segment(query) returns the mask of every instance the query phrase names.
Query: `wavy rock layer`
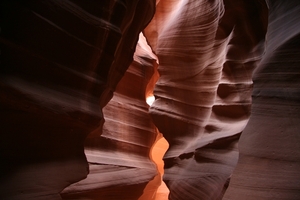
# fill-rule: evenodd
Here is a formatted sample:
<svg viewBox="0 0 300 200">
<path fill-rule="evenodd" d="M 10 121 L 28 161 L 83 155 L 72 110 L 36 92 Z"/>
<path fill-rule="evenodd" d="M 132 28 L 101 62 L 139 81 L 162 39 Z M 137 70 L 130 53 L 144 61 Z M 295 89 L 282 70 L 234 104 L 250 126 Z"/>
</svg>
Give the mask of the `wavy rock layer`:
<svg viewBox="0 0 300 200">
<path fill-rule="evenodd" d="M 150 150 L 156 140 L 157 134 L 156 129 L 148 113 L 149 106 L 146 104 L 145 97 L 147 85 L 153 74 L 156 63 L 156 59 L 147 45 L 145 39 L 141 36 L 134 56 L 134 60 L 117 86 L 116 90 L 112 99 L 103 110 L 105 121 L 104 125 L 92 133 L 87 137 L 85 151 L 90 167 L 90 172 L 86 179 L 74 184 L 63 191 L 62 195 L 64 199 L 102 199 L 113 200 L 126 199 L 131 200 L 138 199 L 142 194 L 144 189 L 148 182 L 154 178 L 158 173 L 155 165 L 150 159 Z M 155 188 L 147 199 L 155 194 Z M 159 179 L 154 186 L 158 187 L 160 183 Z"/>
<path fill-rule="evenodd" d="M 225 195 L 224 199 L 239 200 L 241 199 L 248 200 L 260 199 L 271 200 L 287 199 L 292 200 L 300 199 L 300 144 L 299 140 L 300 108 L 300 18 L 300 6 L 299 1 L 271 1 L 268 2 L 270 11 L 267 38 L 266 52 L 257 70 L 254 75 L 253 103 L 250 120 L 243 133 L 239 142 L 240 156 L 237 166 L 233 174 L 228 190 Z"/>
<path fill-rule="evenodd" d="M 102 116 L 101 108 L 109 101 L 116 86 L 131 62 L 138 38 L 138 34 L 150 20 L 154 12 L 154 1 L 117 1 L 112 0 L 98 1 L 84 1 L 70 0 L 30 1 L 1 1 L 1 39 L 0 98 L 0 155 L 1 161 L 0 184 L 0 199 L 60 199 L 59 192 L 67 186 L 86 177 L 89 170 L 83 149 L 83 145 L 86 135 L 99 126 Z"/>
<path fill-rule="evenodd" d="M 169 199 L 221 199 L 229 179 L 238 159 L 237 142 L 248 120 L 250 113 L 252 85 L 252 73 L 262 55 L 267 22 L 267 7 L 263 1 L 233 1 L 229 0 L 221 1 L 180 1 L 162 0 L 157 3 L 157 10 L 153 19 L 144 32 L 159 60 L 159 65 L 158 69 L 160 76 L 154 91 L 156 99 L 150 109 L 150 113 L 157 127 L 170 144 L 168 151 L 164 157 L 165 165 L 165 172 L 164 179 L 170 191 Z"/>
</svg>

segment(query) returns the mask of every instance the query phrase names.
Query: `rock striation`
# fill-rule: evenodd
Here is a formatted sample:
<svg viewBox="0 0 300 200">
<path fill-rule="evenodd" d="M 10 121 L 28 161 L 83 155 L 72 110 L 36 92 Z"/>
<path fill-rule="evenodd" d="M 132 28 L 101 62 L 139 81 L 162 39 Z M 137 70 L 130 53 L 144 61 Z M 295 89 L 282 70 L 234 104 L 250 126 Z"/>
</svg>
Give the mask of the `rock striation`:
<svg viewBox="0 0 300 200">
<path fill-rule="evenodd" d="M 151 50 L 147 45 L 145 38 L 141 35 L 134 56 L 134 60 L 129 67 L 117 86 L 113 97 L 105 107 L 103 111 L 105 119 L 104 125 L 89 134 L 85 142 L 85 152 L 90 168 L 90 172 L 86 179 L 78 182 L 65 189 L 62 193 L 63 199 L 101 199 L 106 200 L 120 199 L 129 200 L 138 199 L 143 193 L 143 191 L 147 184 L 158 175 L 157 169 L 155 165 L 150 159 L 150 151 L 158 135 L 155 127 L 148 113 L 149 106 L 146 103 L 146 92 L 148 84 L 154 73 L 154 67 L 156 65 L 156 57 L 152 54 Z M 152 194 L 146 195 L 146 199 L 150 200 L 149 196 L 151 197 L 155 192 L 160 183 L 160 178 L 153 185 Z"/>
<path fill-rule="evenodd" d="M 40 1 L 2 0 L 0 4 L 1 15 L 0 22 L 0 160 L 0 199 L 9 200 L 29 199 L 42 200 L 79 199 L 165 200 L 167 195 L 157 188 L 161 183 L 162 163 L 155 167 L 153 145 L 159 141 L 163 135 L 170 145 L 164 156 L 164 180 L 170 191 L 168 198 L 172 200 L 267 200 L 300 199 L 300 144 L 299 140 L 300 98 L 300 4 L 299 0 L 163 0 L 130 0 L 103 0 L 99 1 L 59 0 Z M 150 107 L 145 103 L 146 97 L 154 95 L 155 101 Z"/>
<path fill-rule="evenodd" d="M 117 84 L 124 74 L 132 60 L 139 34 L 153 16 L 156 4 L 151 0 L 145 1 L 114 0 L 96 1 L 59 0 L 41 1 L 9 1 L 3 0 L 1 4 L 1 36 L 0 40 L 1 56 L 0 81 L 1 94 L 0 99 L 0 155 L 1 161 L 0 184 L 0 199 L 61 199 L 59 193 L 67 186 L 86 177 L 88 173 L 88 165 L 84 152 L 84 141 L 87 135 L 101 125 L 103 118 L 101 110 L 111 98 Z"/>
<path fill-rule="evenodd" d="M 295 200 L 300 198 L 300 142 L 299 138 L 300 106 L 300 34 L 300 5 L 299 1 L 278 1 L 268 0 L 269 12 L 269 22 L 267 36 L 266 50 L 262 60 L 254 74 L 253 79 L 254 83 L 253 96 L 253 103 L 249 122 L 245 128 L 239 142 L 239 150 L 240 154 L 238 163 L 235 169 L 228 189 L 223 199 L 237 200 L 242 199 L 247 200 L 262 199 L 266 200 L 281 199 Z"/>
<path fill-rule="evenodd" d="M 150 112 L 155 124 L 166 139 L 170 146 L 164 157 L 165 167 L 164 179 L 170 191 L 169 199 L 221 199 L 238 158 L 237 143 L 240 135 L 248 121 L 250 115 L 252 84 L 252 73 L 261 59 L 264 48 L 264 44 L 267 22 L 267 7 L 264 1 L 184 1 L 161 0 L 157 2 L 156 12 L 153 19 L 145 30 L 146 37 L 157 56 L 159 60 L 158 70 L 160 77 L 154 89 L 155 101 L 151 107 Z"/>
</svg>

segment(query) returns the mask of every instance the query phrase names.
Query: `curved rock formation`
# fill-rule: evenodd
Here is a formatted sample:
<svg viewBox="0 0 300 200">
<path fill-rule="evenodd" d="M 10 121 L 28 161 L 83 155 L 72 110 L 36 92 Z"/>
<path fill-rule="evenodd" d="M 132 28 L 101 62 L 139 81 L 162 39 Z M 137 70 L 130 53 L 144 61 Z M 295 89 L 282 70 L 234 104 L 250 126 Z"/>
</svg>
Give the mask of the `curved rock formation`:
<svg viewBox="0 0 300 200">
<path fill-rule="evenodd" d="M 300 146 L 298 134 L 300 118 L 300 70 L 300 4 L 298 0 L 157 0 L 155 13 L 155 0 L 103 0 L 99 1 L 59 0 L 38 1 L 2 0 L 0 4 L 1 16 L 0 59 L 0 199 L 8 200 L 31 199 L 43 200 L 70 199 L 94 199 L 153 200 L 161 178 L 149 156 L 154 143 L 159 137 L 155 125 L 171 145 L 164 157 L 165 167 L 164 180 L 170 190 L 169 200 L 247 200 L 300 199 Z M 154 89 L 155 103 L 150 107 L 150 117 L 144 97 L 152 95 L 152 88 L 158 76 L 152 76 L 156 63 L 156 58 L 142 39 L 136 48 L 139 33 L 150 23 L 143 32 L 159 62 L 158 69 L 160 77 Z"/>
<path fill-rule="evenodd" d="M 90 172 L 86 179 L 74 184 L 63 191 L 62 195 L 63 199 L 105 199 L 110 200 L 117 199 L 132 200 L 137 199 L 141 196 L 145 187 L 158 173 L 155 165 L 150 159 L 150 150 L 156 140 L 157 134 L 156 129 L 148 113 L 149 106 L 146 103 L 145 96 L 147 85 L 153 74 L 156 63 L 156 59 L 147 45 L 143 36 L 141 34 L 134 56 L 134 60 L 117 86 L 113 97 L 103 110 L 105 121 L 103 126 L 89 134 L 85 143 L 85 151 L 90 167 Z M 153 194 L 160 183 L 160 180 L 154 184 Z"/>
<path fill-rule="evenodd" d="M 262 55 L 267 22 L 267 7 L 263 1 L 233 1 L 229 0 L 221 1 L 182 1 L 160 0 L 157 5 L 157 10 L 152 21 L 145 30 L 145 34 L 159 60 L 159 65 L 158 69 L 160 76 L 154 91 L 156 99 L 150 109 L 150 113 L 157 127 L 170 144 L 169 148 L 164 158 L 165 164 L 165 172 L 164 179 L 170 191 L 169 199 L 221 199 L 229 178 L 238 160 L 237 141 L 247 122 L 250 114 L 252 81 L 252 73 Z"/>
<path fill-rule="evenodd" d="M 253 77 L 254 84 L 253 95 L 253 102 L 250 119 L 243 133 L 239 142 L 239 148 L 240 154 L 238 163 L 231 180 L 228 190 L 223 199 L 238 200 L 247 200 L 262 199 L 266 200 L 283 199 L 295 200 L 300 198 L 300 144 L 299 140 L 300 108 L 300 17 L 300 1 L 280 1 L 268 0 L 269 10 L 269 23 L 267 35 L 267 42 L 265 54 L 260 64 Z"/>
<path fill-rule="evenodd" d="M 131 62 L 138 38 L 139 33 L 151 19 L 154 12 L 154 1 L 111 0 L 101 1 L 54 0 L 48 1 L 5 1 L 1 2 L 1 58 L 0 81 L 1 94 L 0 99 L 1 120 L 0 133 L 1 138 L 0 143 L 1 172 L 0 177 L 0 199 L 60 199 L 60 191 L 67 186 L 84 178 L 88 172 L 88 167 L 83 148 L 84 140 L 88 133 L 98 127 L 102 118 L 101 108 L 109 101 L 116 86 Z"/>
<path fill-rule="evenodd" d="M 167 141 L 163 137 L 160 133 L 157 141 L 155 144 L 155 145 L 152 150 L 152 158 L 155 162 L 157 164 L 160 175 L 163 175 L 164 173 L 164 166 L 163 157 L 169 146 Z M 156 194 L 154 200 L 163 200 L 168 199 L 169 191 L 169 190 L 166 185 L 162 180 L 162 176 L 160 176 L 160 185 L 156 190 Z M 149 200 L 149 199 L 150 198 L 146 199 Z M 147 189 L 146 187 L 145 189 Z"/>
</svg>

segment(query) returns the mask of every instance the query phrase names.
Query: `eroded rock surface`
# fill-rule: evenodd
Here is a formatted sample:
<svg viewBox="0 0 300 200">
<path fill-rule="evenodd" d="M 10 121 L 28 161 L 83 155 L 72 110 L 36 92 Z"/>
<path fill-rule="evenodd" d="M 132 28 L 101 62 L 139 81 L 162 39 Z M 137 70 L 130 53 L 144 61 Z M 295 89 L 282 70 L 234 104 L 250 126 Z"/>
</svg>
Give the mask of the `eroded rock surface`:
<svg viewBox="0 0 300 200">
<path fill-rule="evenodd" d="M 154 1 L 123 0 L 119 1 L 108 0 L 102 1 L 79 1 L 75 0 L 65 1 L 52 0 L 48 1 L 1 1 L 1 33 L 0 106 L 0 122 L 0 156 L 1 162 L 0 199 L 60 199 L 59 193 L 67 186 L 86 177 L 88 170 L 88 166 L 84 152 L 83 145 L 86 135 L 98 127 L 103 117 L 101 110 L 112 97 L 112 93 L 131 62 L 138 38 L 139 33 L 151 19 L 154 12 Z"/>
<path fill-rule="evenodd" d="M 267 8 L 264 1 L 176 1 L 162 0 L 157 3 L 157 10 L 152 21 L 146 29 L 145 34 L 159 60 L 158 69 L 160 76 L 154 91 L 156 99 L 150 109 L 150 113 L 157 127 L 170 144 L 169 148 L 164 158 L 165 164 L 165 171 L 164 180 L 170 190 L 170 199 L 221 199 L 229 179 L 238 159 L 237 141 L 247 122 L 250 115 L 252 84 L 252 73 L 262 56 L 267 22 Z"/>
<path fill-rule="evenodd" d="M 0 83 L 0 199 L 107 199 L 148 200 L 153 199 L 160 180 L 155 166 L 149 157 L 150 150 L 157 137 L 157 132 L 149 117 L 145 97 L 152 92 L 147 85 L 156 82 L 151 78 L 156 57 L 140 43 L 132 61 L 139 33 L 152 18 L 155 9 L 154 0 L 121 0 L 81 1 L 77 0 L 23 1 L 2 0 L 0 4 L 1 14 L 1 26 L 0 47 L 1 52 Z M 164 157 L 165 165 L 164 179 L 170 191 L 169 200 L 229 199 L 233 200 L 280 199 L 300 199 L 300 152 L 299 139 L 300 109 L 299 100 L 300 4 L 298 0 L 156 0 L 156 15 L 144 32 L 148 42 L 158 58 L 160 76 L 154 91 L 156 100 L 149 110 L 154 123 L 170 144 L 168 151 Z M 112 101 L 113 91 L 117 89 Z"/>
<path fill-rule="evenodd" d="M 117 86 L 116 90 L 112 99 L 103 110 L 105 118 L 103 129 L 100 127 L 91 133 L 86 140 L 85 151 L 90 168 L 90 172 L 86 179 L 74 184 L 63 191 L 62 195 L 64 199 L 98 199 L 117 200 L 122 199 L 131 200 L 138 199 L 143 193 L 145 187 L 158 173 L 156 166 L 150 159 L 150 151 L 156 139 L 157 135 L 156 129 L 148 113 L 149 106 L 146 103 L 146 89 L 149 81 L 154 73 L 154 67 L 156 65 L 156 57 L 152 54 L 151 50 L 147 45 L 145 38 L 141 36 L 134 55 L 134 60 Z M 155 193 L 155 188 L 150 195 L 145 197 L 148 200 Z M 160 183 L 160 178 L 154 186 L 158 187 Z"/>
<path fill-rule="evenodd" d="M 269 22 L 267 36 L 266 51 L 260 64 L 253 77 L 254 84 L 253 95 L 253 102 L 250 119 L 243 133 L 239 142 L 239 146 L 240 154 L 238 163 L 231 180 L 228 190 L 223 199 L 237 200 L 242 199 L 247 200 L 262 199 L 266 200 L 281 199 L 295 200 L 300 198 L 300 144 L 299 140 L 300 104 L 300 13 L 300 1 L 276 1 L 268 0 L 269 10 Z"/>
</svg>

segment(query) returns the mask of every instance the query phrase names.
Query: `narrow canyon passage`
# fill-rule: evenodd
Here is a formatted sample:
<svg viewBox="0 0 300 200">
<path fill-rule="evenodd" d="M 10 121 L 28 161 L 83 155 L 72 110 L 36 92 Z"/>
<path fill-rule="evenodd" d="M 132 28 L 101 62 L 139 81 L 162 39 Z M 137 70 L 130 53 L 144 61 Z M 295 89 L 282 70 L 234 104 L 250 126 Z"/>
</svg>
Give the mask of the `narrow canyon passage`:
<svg viewBox="0 0 300 200">
<path fill-rule="evenodd" d="M 141 200 L 166 200 L 168 199 L 169 191 L 162 179 L 162 177 L 164 173 L 164 166 L 163 157 L 169 146 L 167 141 L 166 141 L 164 137 L 162 137 L 161 133 L 158 133 L 158 136 L 156 141 L 154 145 L 151 150 L 150 157 L 151 155 L 151 160 L 156 164 L 158 171 L 159 174 L 156 175 L 153 180 L 150 181 L 145 188 L 143 192 L 143 195 L 138 199 Z M 160 186 L 157 188 L 158 184 Z"/>
<path fill-rule="evenodd" d="M 156 163 L 159 170 L 160 175 L 163 176 L 164 172 L 164 163 L 162 159 L 164 155 L 167 150 L 168 146 L 169 146 L 167 141 L 162 137 L 155 143 L 155 144 L 151 152 L 152 158 L 155 163 Z M 161 184 L 157 190 L 155 198 L 155 200 L 168 200 L 169 190 L 161 178 Z"/>
<path fill-rule="evenodd" d="M 0 200 L 288 200 L 300 200 L 300 0 L 84 0 L 49 0 L 45 1 L 1 0 L 0 5 L 0 178 Z"/>
<path fill-rule="evenodd" d="M 64 190 L 62 194 L 63 199 L 86 198 L 109 200 L 119 199 L 126 200 L 140 199 L 141 200 L 154 200 L 157 189 L 162 182 L 163 164 L 162 158 L 168 147 L 167 143 L 162 141 L 162 135 L 158 132 L 149 115 L 149 106 L 146 101 L 148 96 L 152 97 L 153 102 L 153 88 L 158 78 L 157 67 L 157 60 L 151 50 L 142 34 L 141 33 L 134 56 L 134 60 L 117 86 L 113 97 L 103 109 L 105 123 L 90 134 L 85 143 L 85 152 L 89 164 L 90 172 L 86 179 L 72 185 Z M 168 199 L 168 193 L 166 189 L 162 190 L 160 188 L 160 192 L 156 195 L 161 199 Z"/>
<path fill-rule="evenodd" d="M 154 179 L 149 182 L 145 188 L 143 195 L 138 200 L 164 200 L 168 199 L 169 191 L 166 185 L 162 179 L 164 172 L 164 163 L 163 158 L 169 146 L 168 142 L 166 140 L 156 127 L 157 138 L 155 142 L 152 147 L 149 155 L 151 159 L 156 165 L 158 172 Z M 156 65 L 153 65 L 153 72 L 152 76 L 147 85 L 146 90 L 145 96 L 146 102 L 149 106 L 149 110 L 155 99 L 153 92 L 158 79 L 159 79 L 159 74 L 157 69 L 159 62 L 158 58 L 155 55 L 156 61 Z M 152 54 L 152 49 L 148 44 L 143 34 L 141 32 L 138 44 L 147 49 L 149 54 Z M 157 189 L 157 184 L 159 186 Z"/>
<path fill-rule="evenodd" d="M 162 179 L 164 172 L 164 166 L 163 157 L 169 146 L 168 142 L 165 139 L 160 132 L 156 128 L 157 132 L 157 137 L 156 141 L 151 149 L 150 156 L 151 160 L 156 164 L 158 171 L 159 174 L 152 180 L 148 183 L 144 190 L 144 191 L 143 195 L 138 199 L 141 200 L 168 200 L 169 190 Z M 149 95 L 151 96 L 146 97 L 146 101 L 149 106 L 151 106 L 155 99 L 154 95 Z M 158 188 L 157 187 L 158 184 L 160 184 Z"/>
<path fill-rule="evenodd" d="M 238 140 L 249 119 L 251 108 L 252 74 L 261 59 L 264 46 L 266 27 L 267 8 L 264 2 L 258 1 L 237 1 L 231 0 L 217 1 L 184 1 L 160 0 L 156 6 L 156 13 L 144 32 L 148 42 L 159 61 L 158 69 L 160 76 L 155 86 L 154 93 L 156 99 L 150 110 L 150 114 L 156 126 L 166 139 L 170 145 L 164 157 L 165 165 L 164 180 L 170 191 L 169 199 L 176 200 L 221 199 L 228 185 L 230 178 L 238 159 Z"/>
</svg>

